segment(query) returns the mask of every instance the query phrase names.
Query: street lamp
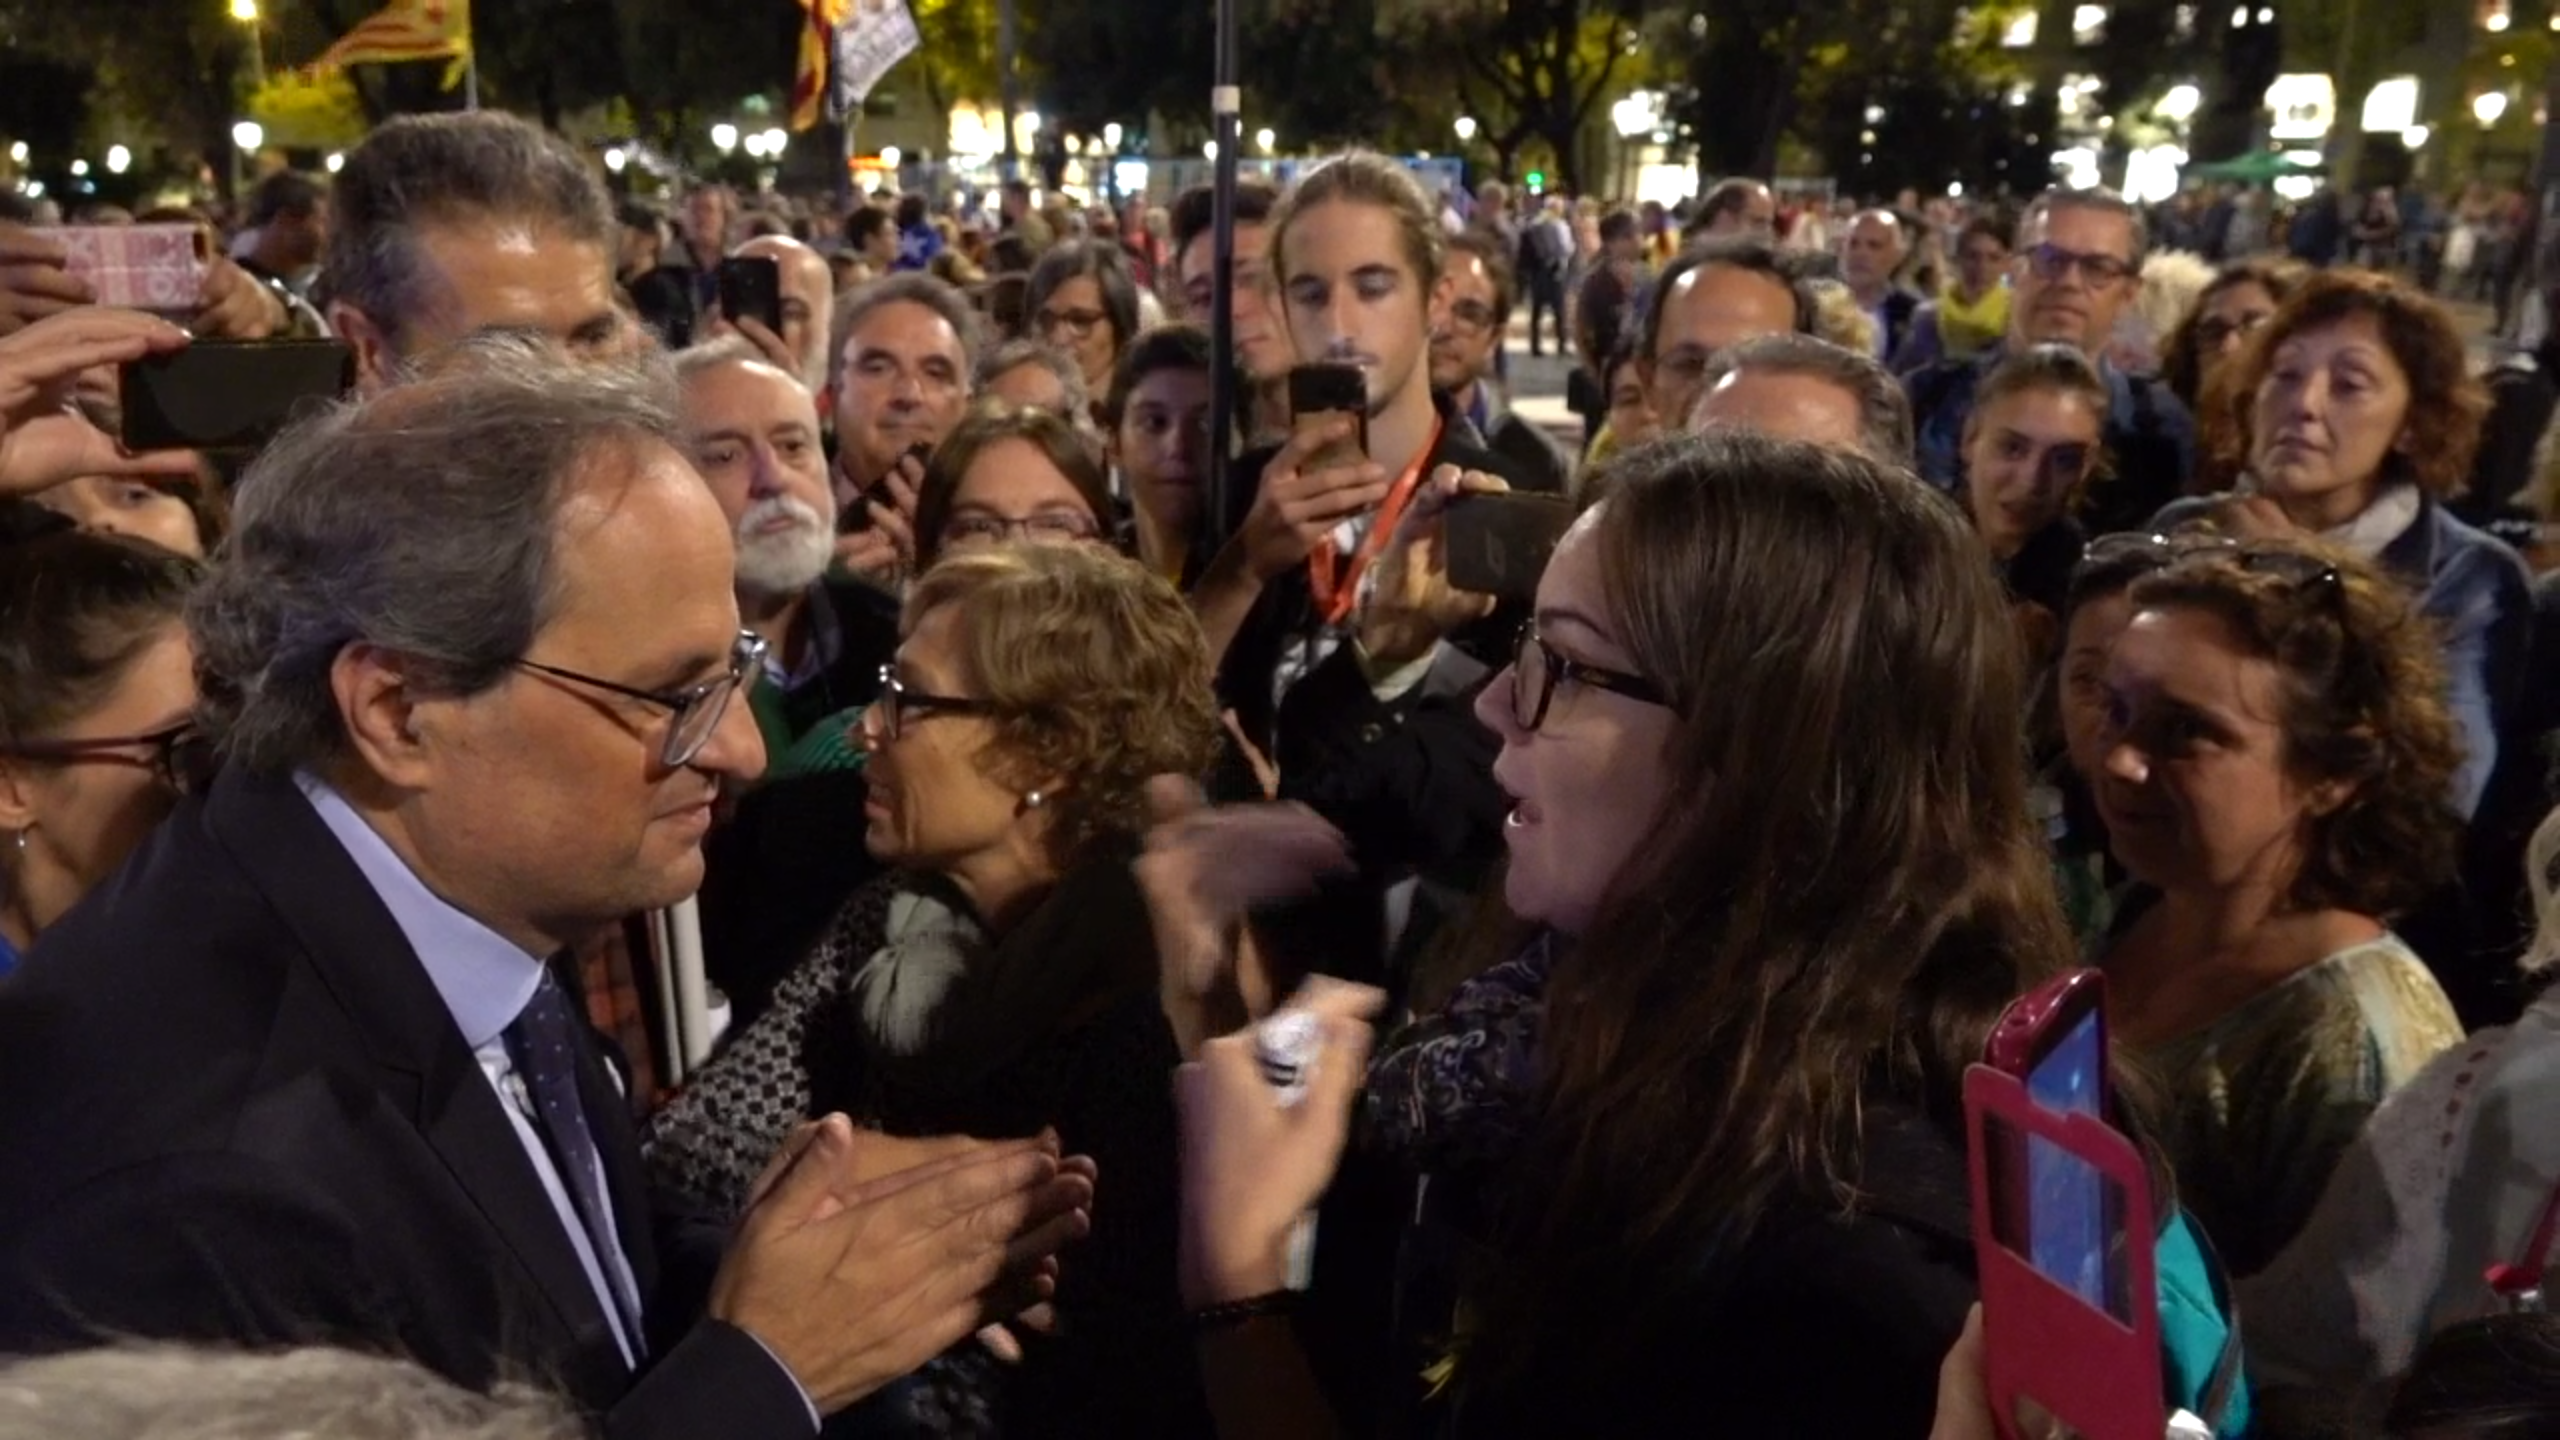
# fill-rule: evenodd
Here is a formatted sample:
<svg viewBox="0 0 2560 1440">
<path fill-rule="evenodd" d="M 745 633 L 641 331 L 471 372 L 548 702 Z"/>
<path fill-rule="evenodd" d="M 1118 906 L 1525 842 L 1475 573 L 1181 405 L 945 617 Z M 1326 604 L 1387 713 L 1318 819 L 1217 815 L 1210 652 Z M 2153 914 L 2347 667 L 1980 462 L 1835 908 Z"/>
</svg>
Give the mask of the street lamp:
<svg viewBox="0 0 2560 1440">
<path fill-rule="evenodd" d="M 2422 148 L 2431 136 L 2431 130 L 2429 126 L 2421 124 L 2409 127 L 2402 132 L 2402 142 L 2407 149 L 2414 151 Z"/>
<path fill-rule="evenodd" d="M 620 147 L 608 147 L 603 153 L 602 160 L 609 172 L 619 174 L 624 170 L 628 162 L 627 153 Z"/>
<path fill-rule="evenodd" d="M 733 152 L 739 147 L 740 133 L 736 125 L 726 122 L 719 122 L 710 127 L 709 134 L 714 145 L 724 156 Z"/>
<path fill-rule="evenodd" d="M 229 15 L 232 20 L 250 28 L 254 82 L 262 90 L 267 82 L 263 56 L 263 37 L 257 0 L 230 0 Z"/>
<path fill-rule="evenodd" d="M 2472 106 L 2472 110 L 2479 124 L 2485 127 L 2495 126 L 2508 108 L 2508 98 L 2502 91 L 2488 91 L 2476 97 Z"/>
<path fill-rule="evenodd" d="M 115 144 L 108 148 L 105 158 L 106 167 L 111 174 L 120 175 L 126 173 L 130 166 L 132 157 L 129 148 L 121 144 Z"/>
<path fill-rule="evenodd" d="M 1461 144 L 1471 142 L 1478 133 L 1478 122 L 1470 115 L 1460 115 L 1454 122 L 1454 131 Z"/>
<path fill-rule="evenodd" d="M 1257 131 L 1255 139 L 1257 147 L 1267 154 L 1271 153 L 1276 143 L 1276 133 L 1272 128 L 1264 127 Z"/>
<path fill-rule="evenodd" d="M 787 146 L 789 137 L 786 131 L 778 127 L 772 127 L 763 132 L 764 149 L 767 156 L 779 160 Z"/>
<path fill-rule="evenodd" d="M 1103 128 L 1102 137 L 1105 147 L 1115 153 L 1119 150 L 1125 133 L 1121 124 L 1115 121 L 1106 123 Z"/>
<path fill-rule="evenodd" d="M 882 166 L 894 174 L 899 168 L 904 157 L 900 147 L 890 145 L 881 147 L 879 153 L 879 161 Z"/>
<path fill-rule="evenodd" d="M 69 173 L 76 178 L 85 178 L 89 175 L 91 167 L 86 159 L 74 159 L 69 166 Z"/>
<path fill-rule="evenodd" d="M 254 153 L 262 148 L 265 136 L 262 126 L 256 120 L 242 120 L 234 124 L 231 133 L 235 147 L 243 153 Z"/>
</svg>

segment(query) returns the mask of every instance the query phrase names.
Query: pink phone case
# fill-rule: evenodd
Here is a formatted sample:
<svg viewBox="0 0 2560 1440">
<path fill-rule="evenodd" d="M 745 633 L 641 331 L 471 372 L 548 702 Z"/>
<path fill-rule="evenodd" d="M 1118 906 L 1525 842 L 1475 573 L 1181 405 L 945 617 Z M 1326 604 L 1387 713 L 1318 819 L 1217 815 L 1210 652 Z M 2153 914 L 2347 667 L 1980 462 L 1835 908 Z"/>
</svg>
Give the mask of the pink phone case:
<svg viewBox="0 0 2560 1440">
<path fill-rule="evenodd" d="M 2130 1140 L 2096 1119 L 2044 1110 L 2030 1098 L 2020 1080 L 1983 1064 L 1966 1072 L 1965 1101 L 1977 1264 L 1984 1317 L 1988 1394 L 2003 1440 L 2021 1440 L 2017 1403 L 2028 1396 L 2087 1440 L 2158 1440 L 2166 1431 L 2154 1249 L 2155 1219 L 2142 1159 Z M 1994 1119 L 2015 1135 L 2040 1137 L 2092 1166 L 2122 1193 L 2125 1291 L 2132 1322 L 2128 1325 L 2047 1277 L 1997 1236 L 1991 1174 L 1985 1159 L 2002 1140 L 1992 1130 Z"/>
<path fill-rule="evenodd" d="M 202 231 L 190 224 L 144 225 L 62 228 L 47 233 L 66 250 L 66 272 L 89 283 L 100 305 L 178 314 L 196 310 L 209 267 Z"/>
</svg>

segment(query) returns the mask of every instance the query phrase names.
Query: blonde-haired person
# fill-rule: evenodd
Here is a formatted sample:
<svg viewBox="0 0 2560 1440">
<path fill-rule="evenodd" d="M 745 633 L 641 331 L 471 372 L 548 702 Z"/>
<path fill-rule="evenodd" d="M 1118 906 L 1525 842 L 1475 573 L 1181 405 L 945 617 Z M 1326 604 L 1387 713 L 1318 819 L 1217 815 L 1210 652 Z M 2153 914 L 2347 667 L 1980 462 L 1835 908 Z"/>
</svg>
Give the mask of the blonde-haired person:
<svg viewBox="0 0 2560 1440">
<path fill-rule="evenodd" d="M 1183 1434 L 1197 1430 L 1201 1403 L 1175 1288 L 1175 1122 L 1164 1078 L 1179 1056 L 1157 998 L 1156 954 L 1131 867 L 1148 820 L 1144 785 L 1155 774 L 1203 775 L 1218 749 L 1209 662 L 1197 622 L 1170 584 L 1101 546 L 1020 544 L 949 555 L 917 581 L 881 699 L 863 714 L 865 846 L 889 871 L 857 889 L 759 1017 L 650 1125 L 647 1158 L 660 1183 L 717 1212 L 743 1211 L 771 1142 L 812 1116 L 839 1109 L 895 1136 L 1023 1136 L 1054 1129 L 1111 1176 L 1093 1238 L 1059 1282 L 1057 1333 L 1024 1336 L 1021 1364 L 1007 1367 L 974 1345 L 953 1349 L 872 1403 L 874 1416 L 894 1429 L 932 1415 L 967 1417 L 966 1434 Z"/>
<path fill-rule="evenodd" d="M 2446 1052 L 2383 1103 L 2338 1166 L 2306 1226 L 2272 1266 L 2241 1289 L 2242 1310 L 2249 1316 L 2250 1366 L 2282 1435 L 2337 1433 L 2338 1408 L 2368 1397 L 2373 1386 L 2408 1366 L 2430 1336 L 2454 1324 L 2503 1312 L 2508 1307 L 2483 1278 L 2489 1267 L 2530 1260 L 2528 1242 L 2560 1184 L 2560 987 L 2551 987 L 2510 1026 L 2483 1030 Z M 2554 811 L 2533 835 L 2525 868 L 2539 927 L 2519 969 L 2532 978 L 2560 968 L 2560 811 Z"/>
</svg>

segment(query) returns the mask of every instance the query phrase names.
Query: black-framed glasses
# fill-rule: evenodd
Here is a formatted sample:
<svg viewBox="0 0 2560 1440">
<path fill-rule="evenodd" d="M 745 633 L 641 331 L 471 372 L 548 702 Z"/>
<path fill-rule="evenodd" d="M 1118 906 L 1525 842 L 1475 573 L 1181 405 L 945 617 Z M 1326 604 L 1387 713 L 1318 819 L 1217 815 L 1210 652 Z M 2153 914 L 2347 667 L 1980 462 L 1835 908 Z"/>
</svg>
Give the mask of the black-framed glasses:
<svg viewBox="0 0 2560 1440">
<path fill-rule="evenodd" d="M 1524 733 L 1540 729 L 1559 683 L 1577 683 L 1669 709 L 1670 702 L 1666 693 L 1655 683 L 1638 676 L 1572 660 L 1548 645 L 1533 624 L 1522 628 L 1512 661 L 1512 717 Z"/>
<path fill-rule="evenodd" d="M 1105 311 L 1084 309 L 1056 310 L 1044 308 L 1035 317 L 1036 328 L 1044 335 L 1051 334 L 1062 328 L 1077 342 L 1090 338 L 1109 318 Z"/>
<path fill-rule="evenodd" d="M 2083 574 L 2125 566 L 2157 570 L 2194 558 L 2228 558 L 2237 568 L 2254 573 L 2269 574 L 2303 587 L 2341 588 L 2344 580 L 2335 566 L 2317 556 L 2277 545 L 2206 534 L 2172 536 L 2139 532 L 2123 532 L 2096 536 L 2085 546 L 2075 574 Z"/>
<path fill-rule="evenodd" d="M 2051 244 L 2039 244 L 2023 252 L 2030 269 L 2038 278 L 2049 282 L 2061 279 L 2067 272 L 2076 269 L 2085 281 L 2095 287 L 2104 287 L 2123 281 L 2136 272 L 2134 266 L 2125 260 L 2106 254 L 2076 252 Z"/>
<path fill-rule="evenodd" d="M 883 665 L 880 670 L 881 693 L 870 709 L 879 716 L 882 740 L 893 741 L 899 738 L 908 723 L 941 714 L 986 716 L 999 713 L 1000 708 L 992 701 L 932 694 L 909 687 L 896 675 L 894 665 Z"/>
<path fill-rule="evenodd" d="M 671 770 L 689 764 L 715 734 L 733 696 L 762 668 L 768 653 L 767 641 L 751 632 L 741 631 L 732 644 L 727 671 L 710 680 L 681 690 L 651 691 L 523 658 L 511 662 L 516 668 L 587 686 L 671 711 L 672 720 L 660 751 L 661 762 Z"/>
<path fill-rule="evenodd" d="M 999 544 L 1016 538 L 1033 543 L 1072 543 L 1099 538 L 1100 528 L 1088 514 L 1062 510 L 1041 512 L 1017 518 L 974 512 L 955 517 L 944 528 L 942 538 L 944 549 L 965 545 Z"/>
<path fill-rule="evenodd" d="M 110 763 L 147 769 L 160 784 L 181 795 L 197 789 L 211 775 L 211 742 L 190 719 L 142 734 L 67 740 L 31 740 L 0 748 L 0 756 L 48 764 Z"/>
</svg>

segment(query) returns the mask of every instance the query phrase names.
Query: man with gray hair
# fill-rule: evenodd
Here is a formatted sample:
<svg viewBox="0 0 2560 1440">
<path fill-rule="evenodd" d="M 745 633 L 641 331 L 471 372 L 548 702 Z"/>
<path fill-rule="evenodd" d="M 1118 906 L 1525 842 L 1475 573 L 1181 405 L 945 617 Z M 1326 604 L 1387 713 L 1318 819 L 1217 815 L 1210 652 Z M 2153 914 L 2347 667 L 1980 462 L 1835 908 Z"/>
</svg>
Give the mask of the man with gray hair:
<svg viewBox="0 0 2560 1440">
<path fill-rule="evenodd" d="M 1792 333 L 1749 339 L 1720 352 L 1705 371 L 1703 394 L 1685 426 L 1692 431 L 1726 428 L 1748 430 L 1781 438 L 1859 451 L 1880 462 L 1908 470 L 1913 458 L 1913 427 L 1909 406 L 1899 381 L 1874 359 L 1812 336 Z"/>
<path fill-rule="evenodd" d="M 761 1182 L 733 1237 L 652 1203 L 628 1110 L 547 958 L 629 913 L 673 904 L 696 888 L 716 800 L 762 768 L 762 746 L 734 697 L 763 650 L 738 624 L 730 527 L 684 455 L 664 374 L 577 364 L 519 338 L 452 351 L 412 381 L 289 430 L 253 465 L 223 558 L 188 610 L 206 730 L 224 765 L 88 904 L 54 927 L 0 995 L 0 1353 L 82 1348 L 112 1337 L 350 1346 L 403 1353 L 471 1389 L 514 1375 L 546 1376 L 618 1438 L 793 1437 L 1045 1291 L 1047 1258 L 1086 1227 L 1092 1169 L 1042 1142 L 890 1141 L 831 1116 L 798 1129 Z"/>
<path fill-rule="evenodd" d="M 299 1435 L 334 1440 L 583 1440 L 590 1430 L 564 1402 L 523 1384 L 502 1384 L 490 1395 L 467 1391 L 407 1360 L 315 1346 L 266 1355 L 187 1345 L 124 1345 L 0 1363 L 0 1440 L 120 1440 L 184 1434 L 191 1440 L 276 1440 Z"/>
<path fill-rule="evenodd" d="M 318 286 L 332 328 L 356 353 L 360 389 L 371 392 L 395 381 L 403 363 L 484 330 L 508 329 L 537 334 L 582 355 L 610 357 L 639 344 L 638 329 L 619 304 L 615 278 L 621 232 L 606 188 L 568 143 L 499 110 L 397 117 L 376 129 L 348 155 L 332 189 L 330 227 Z"/>
<path fill-rule="evenodd" d="M 972 397 L 979 324 L 960 292 L 931 275 L 903 273 L 872 282 L 854 295 L 839 318 L 833 393 L 837 441 L 837 497 L 841 509 L 860 509 L 863 517 L 838 545 L 838 559 L 853 573 L 871 575 L 891 571 L 904 562 L 892 526 L 866 523 L 883 518 L 909 520 L 924 476 L 923 460 L 959 422 Z"/>
<path fill-rule="evenodd" d="M 2007 336 L 1968 359 L 1944 361 L 1909 374 L 1905 382 L 1916 419 L 1919 475 L 1950 494 L 1961 485 L 1963 435 L 1980 382 L 2011 352 L 2040 344 L 2066 344 L 2078 349 L 2098 366 L 2111 394 L 2102 438 L 2109 460 L 2107 477 L 2091 488 L 2082 517 L 2092 534 L 2145 527 L 2160 509 L 2184 492 L 2195 465 L 2195 424 L 2186 407 L 2158 377 L 2120 372 L 2104 358 L 2116 324 L 2140 293 L 2147 235 L 2140 211 L 2111 191 L 2052 189 L 2032 201 L 2020 222 L 2011 273 L 2013 292 Z"/>
<path fill-rule="evenodd" d="M 768 754 L 780 756 L 821 720 L 870 701 L 878 692 L 880 667 L 893 657 L 899 636 L 896 598 L 861 580 L 825 578 L 834 554 L 837 507 L 828 478 L 815 401 L 805 388 L 744 338 L 733 336 L 681 351 L 675 361 L 682 392 L 682 419 L 691 457 L 723 511 L 734 537 L 737 599 L 746 628 L 766 642 L 766 659 L 748 694 Z"/>
</svg>

